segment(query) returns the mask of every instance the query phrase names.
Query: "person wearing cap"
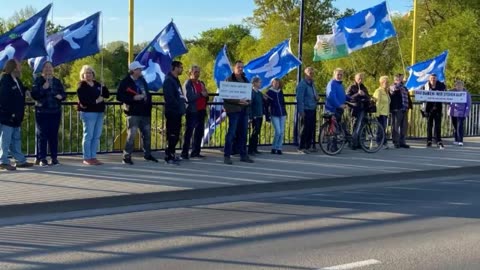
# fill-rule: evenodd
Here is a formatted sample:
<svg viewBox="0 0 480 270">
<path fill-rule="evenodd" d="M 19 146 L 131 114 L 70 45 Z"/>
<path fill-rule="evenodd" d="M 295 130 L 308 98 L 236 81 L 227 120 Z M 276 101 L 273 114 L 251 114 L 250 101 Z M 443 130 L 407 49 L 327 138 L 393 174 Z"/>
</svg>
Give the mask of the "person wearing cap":
<svg viewBox="0 0 480 270">
<path fill-rule="evenodd" d="M 51 160 L 51 165 L 59 165 L 58 157 L 58 133 L 62 114 L 61 109 L 61 102 L 66 99 L 66 94 L 63 86 L 60 80 L 53 75 L 53 67 L 52 62 L 48 61 L 43 64 L 41 76 L 39 76 L 35 79 L 31 95 L 35 101 L 35 113 L 36 137 L 38 152 L 36 157 L 41 167 L 45 167 L 49 165 L 46 159 L 47 155 L 47 145 L 50 150 Z"/>
<path fill-rule="evenodd" d="M 151 155 L 151 122 L 152 100 L 151 96 L 148 91 L 148 87 L 147 83 L 143 77 L 142 70 L 146 67 L 137 61 L 134 61 L 128 65 L 129 72 L 125 78 L 120 83 L 117 89 L 117 94 L 116 99 L 123 103 L 123 108 L 126 115 L 127 137 L 125 148 L 123 152 L 123 158 L 122 163 L 126 164 L 133 165 L 131 155 L 134 149 L 134 139 L 137 133 L 137 130 L 140 130 L 142 137 L 142 142 L 145 161 L 159 162 L 156 158 Z"/>
<path fill-rule="evenodd" d="M 164 98 L 165 102 L 165 107 L 164 111 L 166 119 L 166 129 L 168 145 L 165 151 L 165 162 L 170 165 L 179 165 L 177 157 L 175 155 L 175 149 L 179 139 L 181 127 L 182 117 L 186 112 L 186 102 L 187 100 L 178 77 L 183 73 L 183 64 L 178 61 L 172 61 L 171 70 L 166 76 L 163 85 Z"/>
<path fill-rule="evenodd" d="M 108 89 L 97 81 L 95 79 L 95 72 L 93 68 L 87 64 L 81 67 L 80 76 L 80 81 L 77 88 L 78 104 L 78 110 L 80 113 L 80 117 L 83 123 L 83 137 L 82 141 L 83 157 L 83 164 L 88 165 L 99 165 L 104 164 L 96 159 L 96 153 L 99 145 L 103 127 L 103 122 L 105 107 L 105 99 L 109 98 L 110 96 Z"/>
</svg>

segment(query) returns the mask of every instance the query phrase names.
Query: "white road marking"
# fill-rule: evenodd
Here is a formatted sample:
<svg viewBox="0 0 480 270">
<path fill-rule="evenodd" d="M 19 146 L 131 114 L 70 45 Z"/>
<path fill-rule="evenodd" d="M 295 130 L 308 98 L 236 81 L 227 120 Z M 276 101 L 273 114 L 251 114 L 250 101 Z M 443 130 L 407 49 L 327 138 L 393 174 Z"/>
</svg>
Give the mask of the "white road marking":
<svg viewBox="0 0 480 270">
<path fill-rule="evenodd" d="M 317 270 L 346 270 L 358 268 L 372 265 L 381 264 L 381 262 L 377 260 L 373 259 L 368 260 L 362 261 L 361 261 L 345 264 L 334 266 L 327 267 L 319 269 Z"/>
</svg>

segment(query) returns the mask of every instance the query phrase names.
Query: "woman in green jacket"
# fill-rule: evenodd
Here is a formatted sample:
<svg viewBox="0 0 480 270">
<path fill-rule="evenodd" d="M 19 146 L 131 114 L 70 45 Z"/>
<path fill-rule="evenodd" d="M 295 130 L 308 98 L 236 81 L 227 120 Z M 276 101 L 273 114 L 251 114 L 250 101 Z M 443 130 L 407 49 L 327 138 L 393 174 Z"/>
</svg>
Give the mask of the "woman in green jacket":
<svg viewBox="0 0 480 270">
<path fill-rule="evenodd" d="M 376 114 L 377 119 L 383 128 L 386 134 L 387 121 L 390 110 L 390 104 L 389 85 L 388 76 L 383 76 L 379 78 L 380 88 L 376 89 L 373 95 L 373 98 L 376 104 L 377 111 Z M 389 149 L 387 142 L 386 135 L 383 143 L 385 149 Z M 381 137 L 381 135 L 377 135 L 377 137 Z M 380 133 L 382 130 L 377 131 Z M 377 143 L 382 143 L 381 141 Z"/>
</svg>

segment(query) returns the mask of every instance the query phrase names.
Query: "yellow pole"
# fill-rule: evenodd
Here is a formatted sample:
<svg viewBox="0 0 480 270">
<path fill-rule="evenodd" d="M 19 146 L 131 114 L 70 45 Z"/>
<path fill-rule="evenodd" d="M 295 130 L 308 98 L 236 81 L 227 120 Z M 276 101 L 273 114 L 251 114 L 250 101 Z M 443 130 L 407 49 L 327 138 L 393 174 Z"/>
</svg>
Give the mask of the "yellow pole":
<svg viewBox="0 0 480 270">
<path fill-rule="evenodd" d="M 134 0 L 129 0 L 129 36 L 128 55 L 128 61 L 129 63 L 133 61 L 134 55 L 133 51 L 134 41 Z"/>
<path fill-rule="evenodd" d="M 416 44 L 417 36 L 416 32 L 417 26 L 416 27 L 417 19 L 416 13 L 417 11 L 417 0 L 414 0 L 413 7 L 413 25 L 412 44 L 412 54 L 411 65 L 414 65 L 416 62 Z"/>
</svg>

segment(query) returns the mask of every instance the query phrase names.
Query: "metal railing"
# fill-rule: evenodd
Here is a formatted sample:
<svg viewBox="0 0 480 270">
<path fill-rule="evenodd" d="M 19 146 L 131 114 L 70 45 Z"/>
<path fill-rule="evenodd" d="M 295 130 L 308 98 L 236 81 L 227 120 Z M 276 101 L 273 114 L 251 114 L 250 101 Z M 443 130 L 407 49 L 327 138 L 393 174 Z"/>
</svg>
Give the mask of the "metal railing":
<svg viewBox="0 0 480 270">
<path fill-rule="evenodd" d="M 122 152 L 126 140 L 125 123 L 125 116 L 120 102 L 107 102 L 99 152 L 104 153 Z M 62 111 L 63 115 L 60 126 L 59 135 L 59 155 L 74 155 L 82 153 L 82 145 L 83 127 L 76 107 L 78 103 L 71 101 L 63 102 Z M 164 102 L 153 102 L 152 117 L 152 150 L 162 150 L 166 147 L 165 128 L 165 120 L 163 114 Z M 22 125 L 22 146 L 24 153 L 30 156 L 35 155 L 35 111 L 33 102 L 27 102 L 25 119 Z M 420 110 L 421 104 L 416 102 L 409 114 L 409 121 L 408 138 L 426 138 L 426 119 L 421 116 Z M 480 136 L 480 102 L 474 101 L 472 105 L 470 116 L 465 120 L 465 136 Z M 294 144 L 294 121 L 296 102 L 286 102 L 287 114 L 284 140 L 284 144 Z M 218 125 L 206 148 L 218 148 L 223 147 L 228 124 L 228 118 Z M 270 123 L 263 121 L 259 145 L 271 145 L 273 138 L 274 131 Z M 451 121 L 446 112 L 448 106 L 444 106 L 444 112 L 442 122 L 442 137 L 453 137 Z M 317 131 L 323 120 L 321 116 L 324 111 L 324 102 L 320 101 L 317 112 Z M 136 148 L 140 149 L 140 141 L 138 135 L 136 141 Z M 294 95 L 286 95 L 287 100 L 294 100 Z M 182 135 L 178 148 L 183 144 Z M 210 102 L 209 105 L 215 105 L 220 104 Z M 185 121 L 183 119 L 182 128 L 183 130 Z M 207 118 L 209 113 L 207 110 Z"/>
</svg>

